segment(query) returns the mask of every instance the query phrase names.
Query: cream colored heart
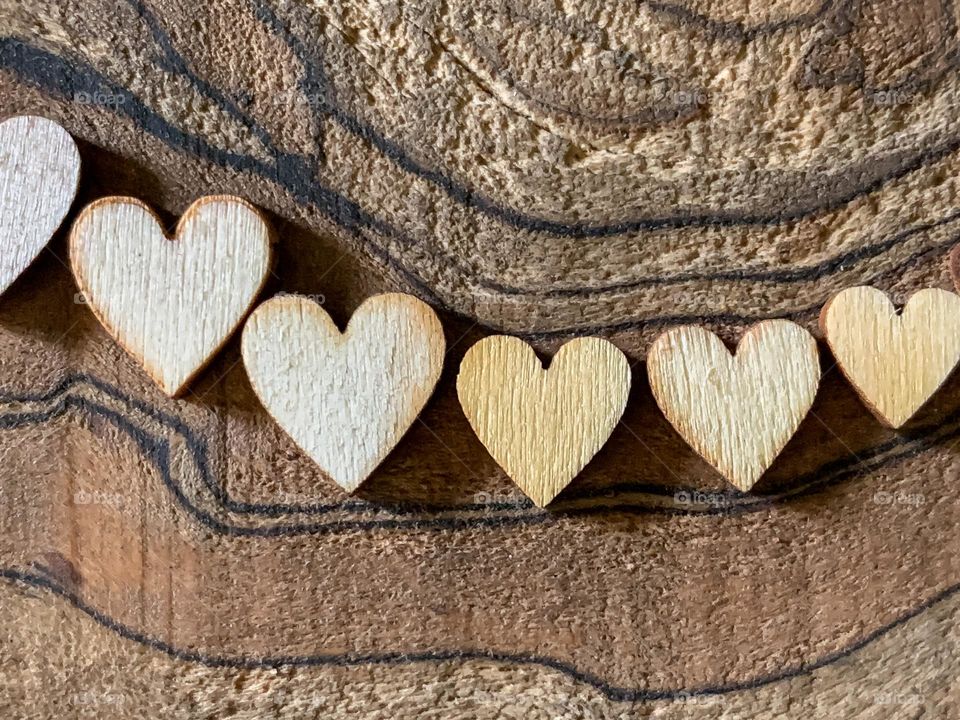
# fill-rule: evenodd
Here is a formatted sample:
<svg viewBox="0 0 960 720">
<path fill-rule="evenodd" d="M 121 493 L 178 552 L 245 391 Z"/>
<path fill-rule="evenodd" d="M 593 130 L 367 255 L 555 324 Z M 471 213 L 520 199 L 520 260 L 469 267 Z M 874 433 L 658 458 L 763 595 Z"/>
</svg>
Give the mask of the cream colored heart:
<svg viewBox="0 0 960 720">
<path fill-rule="evenodd" d="M 653 395 L 667 419 L 691 447 L 735 486 L 744 491 L 749 490 L 769 467 L 793 435 L 811 407 L 819 385 L 820 369 L 816 341 L 805 329 L 789 321 L 773 320 L 760 323 L 746 332 L 733 356 L 716 335 L 701 327 L 687 326 L 674 329 L 662 335 L 653 344 L 648 353 L 648 372 Z"/>
<path fill-rule="evenodd" d="M 433 309 L 413 296 L 395 293 L 370 297 L 357 310 L 342 334 L 327 313 L 314 301 L 296 296 L 278 296 L 260 305 L 249 317 L 242 334 L 242 356 L 253 388 L 268 412 L 300 448 L 343 488 L 351 493 L 375 470 L 410 427 L 430 397 L 442 370 L 445 348 L 443 329 Z"/>
<path fill-rule="evenodd" d="M 137 360 L 168 395 L 175 396 L 202 369 L 236 329 L 265 282 L 270 266 L 271 231 L 262 216 L 250 203 L 230 196 L 208 196 L 194 202 L 182 216 L 173 238 L 166 237 L 156 215 L 145 204 L 133 198 L 109 197 L 85 207 L 70 232 L 70 260 L 80 289 L 96 316 L 116 340 Z"/>
<path fill-rule="evenodd" d="M 0 295 L 4 292 L 37 256 L 63 221 L 73 202 L 77 191 L 80 169 L 80 156 L 72 137 L 55 122 L 40 117 L 18 116 L 0 123 Z"/>
<path fill-rule="evenodd" d="M 457 381 L 457 391 L 463 409 L 474 431 L 495 460 L 537 506 L 544 507 L 568 485 L 607 441 L 624 412 L 630 388 L 630 366 L 624 354 L 612 344 L 600 338 L 579 338 L 562 346 L 546 370 L 529 344 L 513 337 L 495 336 L 482 339 L 467 352 L 461 364 Z"/>
<path fill-rule="evenodd" d="M 900 315 L 887 296 L 878 289 L 862 286 L 848 289 L 835 296 L 823 309 L 820 320 L 822 329 L 839 367 L 869 408 L 885 423 L 894 428 L 902 426 L 925 404 L 947 379 L 960 360 L 960 296 L 941 289 L 926 289 L 913 294 Z"/>
</svg>

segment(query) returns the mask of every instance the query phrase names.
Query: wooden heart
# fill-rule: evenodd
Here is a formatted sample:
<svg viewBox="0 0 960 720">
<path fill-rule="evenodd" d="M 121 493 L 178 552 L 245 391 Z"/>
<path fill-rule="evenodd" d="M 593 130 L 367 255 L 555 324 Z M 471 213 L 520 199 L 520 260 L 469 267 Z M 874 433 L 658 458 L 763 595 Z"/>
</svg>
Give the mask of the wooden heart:
<svg viewBox="0 0 960 720">
<path fill-rule="evenodd" d="M 960 296 L 942 289 L 925 289 L 914 294 L 899 315 L 887 295 L 875 288 L 860 286 L 841 291 L 824 307 L 820 317 L 820 324 L 840 369 L 870 409 L 887 425 L 896 429 L 906 423 L 943 384 L 960 361 Z"/>
<path fill-rule="evenodd" d="M 19 116 L 0 123 L 0 295 L 4 292 L 37 256 L 46 245 L 68 212 L 77 192 L 80 170 L 80 156 L 72 137 L 55 122 L 39 117 Z"/>
<path fill-rule="evenodd" d="M 742 491 L 748 491 L 768 468 L 793 435 L 811 407 L 819 385 L 820 369 L 816 341 L 805 329 L 790 321 L 772 320 L 760 323 L 746 332 L 733 356 L 716 335 L 701 327 L 687 326 L 674 329 L 660 336 L 653 344 L 648 355 L 648 372 L 653 395 L 667 419 L 690 445 L 728 480 Z"/>
<path fill-rule="evenodd" d="M 630 366 L 624 354 L 612 344 L 600 338 L 582 338 L 567 342 L 555 355 L 548 369 L 544 368 L 533 349 L 522 340 L 504 335 L 482 339 L 466 353 L 459 370 L 457 389 L 461 405 L 474 431 L 495 460 L 537 506 L 544 507 L 571 482 L 609 438 L 625 409 L 631 381 Z"/>
<path fill-rule="evenodd" d="M 108 197 L 88 205 L 75 222 L 70 235 L 70 259 L 81 293 L 104 327 L 136 359 L 167 394 L 176 396 L 216 353 L 238 326 L 266 280 L 270 267 L 271 231 L 255 207 L 237 197 L 209 196 L 195 201 L 183 215 L 172 238 L 166 237 L 157 216 L 145 204 L 133 198 Z"/>
<path fill-rule="evenodd" d="M 260 305 L 249 317 L 242 334 L 242 356 L 253 388 L 268 412 L 302 450 L 345 490 L 352 492 L 373 472 L 406 432 L 427 402 L 441 373 L 445 351 L 444 331 L 433 309 L 413 296 L 394 293 L 370 297 L 357 309 L 343 334 L 320 305 L 304 297 L 278 296 Z"/>
</svg>

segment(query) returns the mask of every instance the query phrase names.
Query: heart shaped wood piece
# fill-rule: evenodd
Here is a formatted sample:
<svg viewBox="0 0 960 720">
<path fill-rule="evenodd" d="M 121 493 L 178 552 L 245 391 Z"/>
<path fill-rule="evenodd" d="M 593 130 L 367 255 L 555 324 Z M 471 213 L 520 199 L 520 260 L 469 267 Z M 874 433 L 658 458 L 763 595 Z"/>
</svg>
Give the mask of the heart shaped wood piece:
<svg viewBox="0 0 960 720">
<path fill-rule="evenodd" d="M 866 404 L 882 422 L 893 428 L 901 427 L 922 407 L 943 384 L 960 361 L 960 296 L 942 289 L 924 289 L 912 295 L 899 315 L 886 294 L 875 288 L 860 286 L 841 291 L 824 307 L 820 317 L 821 327 L 840 369 Z"/>
<path fill-rule="evenodd" d="M 73 138 L 55 122 L 40 117 L 18 116 L 0 123 L 0 295 L 4 292 L 38 255 L 61 224 L 72 204 L 77 191 L 80 172 L 80 156 Z"/>
<path fill-rule="evenodd" d="M 513 337 L 493 336 L 481 340 L 467 352 L 461 364 L 457 381 L 457 391 L 463 409 L 476 434 L 495 460 L 537 506 L 544 507 L 568 485 L 607 441 L 624 412 L 629 393 L 631 378 L 630 366 L 624 354 L 610 342 L 599 338 L 579 338 L 562 346 L 546 370 L 529 344 Z"/>
<path fill-rule="evenodd" d="M 394 293 L 370 297 L 357 309 L 343 334 L 319 304 L 306 298 L 288 295 L 275 297 L 259 306 L 249 317 L 242 335 L 242 357 L 253 388 L 267 411 L 301 449 L 342 488 L 352 493 L 387 456 L 417 417 L 431 395 L 442 370 L 445 348 L 443 329 L 434 311 L 419 299 L 405 294 Z"/>
<path fill-rule="evenodd" d="M 692 448 L 741 491 L 748 491 L 769 467 L 793 435 L 812 406 L 819 385 L 820 369 L 816 341 L 805 329 L 790 321 L 772 320 L 760 323 L 746 332 L 733 356 L 716 335 L 701 327 L 685 326 L 668 331 L 654 342 L 648 354 L 648 372 L 653 395 L 667 419 Z"/>
<path fill-rule="evenodd" d="M 79 286 L 89 306 L 110 334 L 136 359 L 167 394 L 175 397 L 205 365 L 237 328 L 262 287 L 270 270 L 271 230 L 261 214 L 245 200 L 228 196 L 208 196 L 195 201 L 182 216 L 172 239 L 166 236 L 158 218 L 147 205 L 133 198 L 111 197 L 98 200 L 85 208 L 70 231 L 70 259 Z"/>
</svg>

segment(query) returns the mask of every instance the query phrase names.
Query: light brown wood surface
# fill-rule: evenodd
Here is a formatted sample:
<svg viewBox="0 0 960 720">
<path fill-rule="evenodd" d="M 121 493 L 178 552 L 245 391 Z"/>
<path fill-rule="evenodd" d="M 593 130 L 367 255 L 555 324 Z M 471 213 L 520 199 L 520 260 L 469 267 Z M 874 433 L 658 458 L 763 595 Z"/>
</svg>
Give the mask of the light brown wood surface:
<svg viewBox="0 0 960 720">
<path fill-rule="evenodd" d="M 686 441 L 730 482 L 742 491 L 750 490 L 794 434 L 811 407 L 819 384 L 820 370 L 817 346 L 813 337 L 799 325 L 785 320 L 773 320 L 760 323 L 744 333 L 734 356 L 716 335 L 699 326 L 684 326 L 666 332 L 652 344 L 647 359 L 651 389 L 658 405 L 668 420 Z"/>
<path fill-rule="evenodd" d="M 461 405 L 475 433 L 499 465 L 538 506 L 544 507 L 567 486 L 606 442 L 624 412 L 630 389 L 630 366 L 624 354 L 611 343 L 600 338 L 578 338 L 562 346 L 545 369 L 532 347 L 520 339 L 506 336 L 493 336 L 477 342 L 464 356 L 457 380 L 457 390 Z"/>
<path fill-rule="evenodd" d="M 960 296 L 948 291 L 934 288 L 921 290 L 912 295 L 900 314 L 884 292 L 873 287 L 860 286 L 845 290 L 830 300 L 821 313 L 821 326 L 839 367 L 868 407 L 885 423 L 894 428 L 902 427 L 938 391 L 960 361 Z"/>
<path fill-rule="evenodd" d="M 280 236 L 268 291 L 318 295 L 341 329 L 363 301 L 380 292 L 411 292 L 437 310 L 449 345 L 444 371 L 420 418 L 353 496 L 329 480 L 271 419 L 250 387 L 235 334 L 180 401 L 167 398 L 75 298 L 62 231 L 0 299 L 0 562 L 27 580 L 0 582 L 0 716 L 25 720 L 243 718 L 538 720 L 883 720 L 960 718 L 960 506 L 951 480 L 960 476 L 960 372 L 898 434 L 877 421 L 836 367 L 824 374 L 812 412 L 751 494 L 740 494 L 692 450 L 657 409 L 642 361 L 655 337 L 679 324 L 706 326 L 731 348 L 756 321 L 788 317 L 814 334 L 823 304 L 844 288 L 871 284 L 901 301 L 923 287 L 954 288 L 944 260 L 960 235 L 960 54 L 954 3 L 937 0 L 668 0 L 661 2 L 478 0 L 375 2 L 0 0 L 0 112 L 51 116 L 75 137 L 82 156 L 81 205 L 107 195 L 136 196 L 156 207 L 169 228 L 198 195 L 229 192 L 262 207 Z M 477 439 L 458 402 L 455 379 L 465 351 L 489 334 L 520 336 L 545 360 L 573 337 L 604 337 L 623 351 L 634 367 L 630 401 L 611 438 L 546 512 L 532 506 Z M 153 462 L 169 446 L 169 473 Z M 71 502 L 79 491 L 109 502 Z M 821 343 L 823 369 L 834 363 Z"/>
<path fill-rule="evenodd" d="M 107 197 L 86 206 L 72 227 L 70 238 L 70 263 L 85 301 L 115 339 L 142 364 L 149 376 L 170 396 L 178 395 L 234 332 L 262 288 L 271 267 L 271 230 L 259 211 L 244 200 L 229 196 L 208 196 L 195 201 L 182 216 L 172 237 L 166 236 L 158 218 L 147 205 L 131 197 Z"/>
<path fill-rule="evenodd" d="M 75 143 L 69 133 L 53 121 L 35 116 L 17 116 L 0 123 L 0 295 L 8 288 L 44 248 L 65 217 L 76 195 L 80 170 L 80 157 Z"/>
<path fill-rule="evenodd" d="M 442 370 L 445 348 L 443 329 L 433 309 L 410 294 L 390 293 L 371 297 L 360 305 L 342 334 L 323 307 L 311 299 L 289 295 L 272 298 L 252 312 L 242 334 L 242 358 L 254 390 L 269 413 L 303 451 L 342 488 L 352 492 L 369 476 L 411 426 L 431 395 Z"/>
</svg>

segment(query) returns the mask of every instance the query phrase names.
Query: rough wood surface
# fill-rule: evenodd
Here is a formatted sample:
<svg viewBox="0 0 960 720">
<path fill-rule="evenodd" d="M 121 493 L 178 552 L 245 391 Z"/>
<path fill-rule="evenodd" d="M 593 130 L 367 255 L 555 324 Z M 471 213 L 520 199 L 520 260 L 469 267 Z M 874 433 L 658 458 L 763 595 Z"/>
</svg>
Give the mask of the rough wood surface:
<svg viewBox="0 0 960 720">
<path fill-rule="evenodd" d="M 870 409 L 884 422 L 894 428 L 901 428 L 940 389 L 960 362 L 960 296 L 940 289 L 923 289 L 911 296 L 900 313 L 884 292 L 874 288 L 862 286 L 845 290 L 829 301 L 821 315 L 822 329 L 839 367 Z"/>
<path fill-rule="evenodd" d="M 624 412 L 630 390 L 631 368 L 624 354 L 608 341 L 598 338 L 584 338 L 573 340 L 563 345 L 545 369 L 532 347 L 519 338 L 495 335 L 478 342 L 464 355 L 457 378 L 457 392 L 462 408 L 474 431 L 495 460 L 537 506 L 544 507 L 566 487 L 608 440 Z"/>
<path fill-rule="evenodd" d="M 949 259 L 951 275 L 952 275 L 956 289 L 960 293 L 960 245 L 957 245 L 952 252 Z"/>
<path fill-rule="evenodd" d="M 80 171 L 80 155 L 72 138 L 63 128 L 48 119 L 30 116 L 19 116 L 0 122 L 0 295 L 8 288 L 45 247 L 68 212 L 76 194 Z"/>
<path fill-rule="evenodd" d="M 343 333 L 320 305 L 307 298 L 287 296 L 273 298 L 259 306 L 247 321 L 242 335 L 242 356 L 251 385 L 269 413 L 309 457 L 343 489 L 352 492 L 371 474 L 409 429 L 431 395 L 442 371 L 445 349 L 444 331 L 433 309 L 415 297 L 397 292 L 370 297 L 357 309 Z"/>
<path fill-rule="evenodd" d="M 238 197 L 208 196 L 195 201 L 184 213 L 171 238 L 166 236 L 160 220 L 145 203 L 130 197 L 107 197 L 85 206 L 71 229 L 69 244 L 70 262 L 83 299 L 117 341 L 143 365 L 148 375 L 169 395 L 176 396 L 210 360 L 239 325 L 265 283 L 271 263 L 271 230 L 257 209 Z"/>
<path fill-rule="evenodd" d="M 249 386 L 235 335 L 178 402 L 167 398 L 75 298 L 62 231 L 0 301 L 0 573 L 0 702 L 29 718 L 340 717 L 397 718 L 646 718 L 743 720 L 953 718 L 960 716 L 960 534 L 960 379 L 955 375 L 900 434 L 878 423 L 820 345 L 824 374 L 812 412 L 749 496 L 735 490 L 687 445 L 656 408 L 643 359 L 656 336 L 679 325 L 704 325 L 732 346 L 747 327 L 782 316 L 817 334 L 821 306 L 843 288 L 872 284 L 900 304 L 919 288 L 953 288 L 945 260 L 960 231 L 960 63 L 953 6 L 940 0 L 572 2 L 183 0 L 0 0 L 0 112 L 49 115 L 74 134 L 84 161 L 80 203 L 108 195 L 134 195 L 158 209 L 167 227 L 201 194 L 234 193 L 263 208 L 280 238 L 265 297 L 284 292 L 314 296 L 341 327 L 366 298 L 382 292 L 410 292 L 436 308 L 449 342 L 445 369 L 419 420 L 352 498 L 330 482 L 273 421 Z M 534 507 L 483 448 L 459 406 L 455 385 L 460 360 L 474 342 L 493 334 L 518 335 L 547 359 L 576 335 L 604 337 L 632 362 L 631 401 L 609 441 L 547 512 Z"/>
<path fill-rule="evenodd" d="M 687 326 L 668 331 L 653 343 L 646 359 L 652 393 L 664 415 L 690 445 L 736 487 L 744 491 L 751 489 L 793 436 L 814 402 L 820 379 L 819 356 L 815 340 L 805 329 L 789 321 L 775 320 L 761 323 L 747 331 L 732 354 L 715 334 L 701 327 Z"/>
</svg>

